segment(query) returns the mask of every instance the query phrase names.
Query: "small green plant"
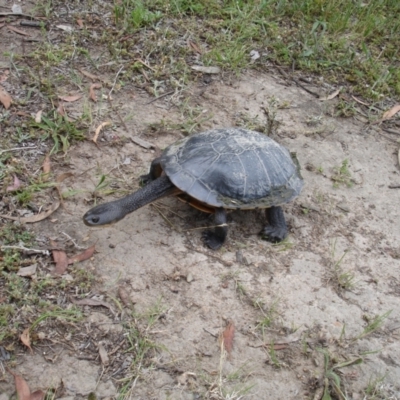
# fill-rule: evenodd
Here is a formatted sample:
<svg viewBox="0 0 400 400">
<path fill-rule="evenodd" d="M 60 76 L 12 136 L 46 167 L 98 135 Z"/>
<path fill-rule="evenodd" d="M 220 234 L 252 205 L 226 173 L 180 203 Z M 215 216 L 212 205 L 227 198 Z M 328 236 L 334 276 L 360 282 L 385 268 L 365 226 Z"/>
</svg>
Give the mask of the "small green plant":
<svg viewBox="0 0 400 400">
<path fill-rule="evenodd" d="M 125 29 L 130 30 L 135 30 L 145 26 L 156 22 L 162 17 L 162 13 L 159 11 L 155 11 L 153 12 L 148 9 L 142 1 L 138 0 L 124 0 L 118 4 L 114 6 L 114 14 L 115 22 L 117 26 L 121 26 Z"/>
<path fill-rule="evenodd" d="M 279 315 L 278 309 L 279 299 L 275 299 L 269 307 L 261 301 L 257 299 L 254 303 L 254 306 L 260 310 L 263 315 L 261 319 L 257 324 L 257 329 L 260 329 L 264 339 L 266 329 L 271 327 Z"/>
<path fill-rule="evenodd" d="M 334 173 L 330 179 L 334 182 L 333 187 L 337 188 L 342 185 L 349 187 L 349 188 L 353 186 L 354 183 L 351 177 L 351 175 L 348 167 L 349 163 L 348 159 L 345 159 L 339 167 L 334 167 L 334 170 L 333 168 Z"/>
<path fill-rule="evenodd" d="M 345 271 L 341 265 L 348 251 L 343 252 L 343 253 L 339 259 L 336 259 L 335 253 L 336 251 L 336 239 L 333 244 L 331 257 L 332 259 L 332 263 L 331 280 L 335 283 L 337 288 L 339 291 L 344 290 L 350 290 L 354 287 L 356 283 L 354 274 L 348 271 Z"/>
<path fill-rule="evenodd" d="M 268 346 L 268 351 L 269 359 L 272 364 L 275 368 L 280 368 L 281 366 L 281 364 L 278 359 L 275 349 L 274 340 L 273 342 L 272 340 Z"/>
<path fill-rule="evenodd" d="M 385 389 L 385 376 L 378 376 L 378 377 L 374 379 L 370 379 L 366 388 L 364 391 L 365 396 L 364 399 L 367 400 L 384 400 L 392 398 L 388 396 Z"/>
<path fill-rule="evenodd" d="M 336 394 L 334 398 L 338 398 L 344 400 L 348 400 L 345 394 L 345 392 L 338 370 L 348 366 L 361 364 L 363 360 L 360 356 L 351 360 L 342 362 L 338 362 L 327 350 L 323 349 L 318 349 L 318 351 L 322 353 L 324 358 L 324 365 L 323 380 L 324 390 L 322 400 L 332 400 L 332 394 Z"/>
<path fill-rule="evenodd" d="M 32 126 L 40 132 L 41 137 L 45 140 L 50 138 L 53 142 L 53 146 L 49 154 L 60 152 L 61 151 L 66 152 L 69 148 L 72 141 L 80 141 L 85 139 L 84 131 L 71 122 L 66 118 L 54 112 L 54 114 L 48 117 L 42 116 L 42 122 L 38 123 L 33 123 Z"/>
<path fill-rule="evenodd" d="M 367 326 L 366 326 L 361 334 L 354 338 L 354 340 L 357 340 L 365 337 L 375 332 L 382 327 L 383 323 L 384 322 L 386 318 L 388 318 L 392 311 L 393 310 L 390 310 L 381 315 L 378 315 L 372 319 L 368 318 L 369 317 L 364 317 L 367 321 Z"/>
</svg>

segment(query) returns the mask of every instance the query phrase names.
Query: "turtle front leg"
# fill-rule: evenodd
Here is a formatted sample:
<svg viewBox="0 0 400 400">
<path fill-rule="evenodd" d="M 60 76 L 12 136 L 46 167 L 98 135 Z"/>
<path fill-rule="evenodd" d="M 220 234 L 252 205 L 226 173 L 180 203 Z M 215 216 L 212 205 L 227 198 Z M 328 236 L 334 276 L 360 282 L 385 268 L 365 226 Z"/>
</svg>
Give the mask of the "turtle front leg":
<svg viewBox="0 0 400 400">
<path fill-rule="evenodd" d="M 145 185 L 161 176 L 162 172 L 162 169 L 159 158 L 157 158 L 152 161 L 149 173 L 144 175 L 140 176 L 140 181 L 142 185 Z"/>
<path fill-rule="evenodd" d="M 288 229 L 286 223 L 282 208 L 278 206 L 274 206 L 266 209 L 266 216 L 269 224 L 265 226 L 261 233 L 262 238 L 273 243 L 277 243 L 285 239 L 288 233 Z"/>
<path fill-rule="evenodd" d="M 204 231 L 202 235 L 204 243 L 213 250 L 219 249 L 224 243 L 226 239 L 228 230 L 227 225 L 226 211 L 222 208 L 216 208 L 215 211 L 215 216 L 214 220 L 216 228 Z"/>
</svg>

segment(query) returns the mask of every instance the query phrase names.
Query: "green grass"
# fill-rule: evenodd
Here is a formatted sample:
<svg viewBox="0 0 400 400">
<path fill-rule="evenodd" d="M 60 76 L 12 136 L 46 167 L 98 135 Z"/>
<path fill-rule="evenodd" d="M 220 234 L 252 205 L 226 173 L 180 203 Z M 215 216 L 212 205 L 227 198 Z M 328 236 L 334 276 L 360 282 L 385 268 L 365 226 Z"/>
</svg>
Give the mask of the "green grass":
<svg viewBox="0 0 400 400">
<path fill-rule="evenodd" d="M 60 298 L 60 293 L 64 295 L 69 292 L 74 295 L 89 292 L 94 280 L 93 275 L 86 269 L 80 269 L 74 266 L 68 271 L 73 277 L 72 281 L 51 277 L 44 267 L 45 263 L 38 255 L 30 256 L 15 248 L 11 249 L 2 246 L 10 246 L 30 248 L 37 248 L 34 234 L 26 230 L 23 226 L 12 223 L 6 223 L 0 230 L 0 287 L 3 298 L 0 307 L 0 341 L 9 344 L 19 338 L 17 333 L 28 327 L 33 331 L 39 323 L 44 330 L 48 320 L 56 320 L 62 324 L 65 321 L 79 321 L 82 317 L 80 310 L 75 307 L 65 308 L 58 305 L 56 300 Z M 38 265 L 35 279 L 20 276 L 16 273 L 22 267 L 29 266 L 36 263 Z"/>
<path fill-rule="evenodd" d="M 364 329 L 354 340 L 356 340 L 364 338 L 369 335 L 375 332 L 381 328 L 384 322 L 389 316 L 391 314 L 392 310 L 390 310 L 381 315 L 378 315 L 371 319 L 367 317 L 364 318 L 367 320 L 367 325 Z"/>
<path fill-rule="evenodd" d="M 338 398 L 341 399 L 346 400 L 349 398 L 345 395 L 344 384 L 338 371 L 338 370 L 345 367 L 360 364 L 364 361 L 361 357 L 356 357 L 350 360 L 342 362 L 339 362 L 334 355 L 330 354 L 328 350 L 322 349 L 317 349 L 322 353 L 324 357 L 324 367 L 323 380 L 324 390 L 322 400 L 329 400 Z"/>
<path fill-rule="evenodd" d="M 113 7 L 117 28 L 128 31 L 146 29 L 157 21 L 157 30 L 152 30 L 152 39 L 162 41 L 163 48 L 152 47 L 154 63 L 159 64 L 154 57 L 162 53 L 181 60 L 191 52 L 183 46 L 174 47 L 175 55 L 170 52 L 173 40 L 186 34 L 204 50 L 199 59 L 206 65 L 218 65 L 228 70 L 237 71 L 250 65 L 250 50 L 259 50 L 261 56 L 254 66 L 261 67 L 270 62 L 289 66 L 295 69 L 321 74 L 335 84 L 349 83 L 352 91 L 374 99 L 379 99 L 384 95 L 400 96 L 399 48 L 400 44 L 400 3 L 396 0 L 372 0 L 368 2 L 341 0 L 334 2 L 327 0 L 251 0 L 230 0 L 222 2 L 215 0 L 176 0 L 169 2 L 158 0 L 140 1 L 126 0 Z M 168 23 L 169 18 L 175 18 L 174 26 Z"/>
</svg>

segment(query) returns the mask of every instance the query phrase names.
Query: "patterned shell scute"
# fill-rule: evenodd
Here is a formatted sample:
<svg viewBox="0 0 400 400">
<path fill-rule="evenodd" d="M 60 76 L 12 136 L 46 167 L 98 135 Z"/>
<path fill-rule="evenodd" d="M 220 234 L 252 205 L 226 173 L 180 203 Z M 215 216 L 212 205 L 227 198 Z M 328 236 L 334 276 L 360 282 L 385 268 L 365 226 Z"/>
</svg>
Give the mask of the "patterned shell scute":
<svg viewBox="0 0 400 400">
<path fill-rule="evenodd" d="M 211 206 L 232 209 L 250 209 L 258 207 L 263 208 L 288 202 L 298 195 L 302 189 L 303 183 L 298 167 L 292 158 L 288 150 L 270 138 L 260 133 L 238 128 L 215 129 L 192 135 L 173 144 L 166 149 L 161 157 L 161 166 L 174 185 L 194 198 Z"/>
</svg>

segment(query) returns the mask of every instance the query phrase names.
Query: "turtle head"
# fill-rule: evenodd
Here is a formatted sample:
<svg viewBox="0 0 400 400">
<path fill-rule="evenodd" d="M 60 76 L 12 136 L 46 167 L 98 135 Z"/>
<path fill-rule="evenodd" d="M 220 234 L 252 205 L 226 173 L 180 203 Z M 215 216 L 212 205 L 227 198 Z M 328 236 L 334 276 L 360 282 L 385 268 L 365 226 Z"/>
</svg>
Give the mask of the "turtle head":
<svg viewBox="0 0 400 400">
<path fill-rule="evenodd" d="M 106 203 L 96 206 L 85 213 L 83 217 L 83 222 L 88 226 L 100 226 L 109 225 L 114 223 L 122 219 L 127 214 L 121 213 L 121 209 L 114 204 L 114 202 L 109 202 L 111 203 Z"/>
</svg>

